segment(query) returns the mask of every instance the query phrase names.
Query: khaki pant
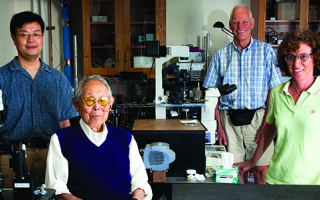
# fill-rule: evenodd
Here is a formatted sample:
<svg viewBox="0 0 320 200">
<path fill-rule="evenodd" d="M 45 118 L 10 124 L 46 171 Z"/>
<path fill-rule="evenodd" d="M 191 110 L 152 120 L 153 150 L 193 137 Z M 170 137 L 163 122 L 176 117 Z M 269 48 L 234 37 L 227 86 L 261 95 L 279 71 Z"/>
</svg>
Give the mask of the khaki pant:
<svg viewBox="0 0 320 200">
<path fill-rule="evenodd" d="M 26 161 L 28 173 L 30 174 L 33 179 L 34 187 L 37 187 L 44 183 L 45 179 L 46 164 L 48 149 L 46 148 L 26 148 L 26 152 L 27 156 Z M 12 188 L 13 184 L 12 180 L 13 178 L 16 174 L 17 173 L 13 172 L 13 168 L 10 168 L 9 163 L 9 158 L 10 154 L 0 154 L 0 170 L 4 175 L 8 175 L 7 177 L 3 179 L 3 188 Z"/>
<path fill-rule="evenodd" d="M 256 112 L 252 120 L 251 124 L 240 126 L 234 126 L 231 121 L 227 111 L 221 111 L 220 116 L 222 125 L 225 131 L 228 143 L 228 151 L 234 155 L 234 162 L 244 162 L 247 155 L 250 159 L 252 157 L 258 144 L 255 141 L 257 132 L 261 125 L 265 111 L 265 109 L 260 109 L 256 111 Z M 256 166 L 269 166 L 271 158 L 273 154 L 274 143 L 272 142 L 257 163 Z"/>
</svg>

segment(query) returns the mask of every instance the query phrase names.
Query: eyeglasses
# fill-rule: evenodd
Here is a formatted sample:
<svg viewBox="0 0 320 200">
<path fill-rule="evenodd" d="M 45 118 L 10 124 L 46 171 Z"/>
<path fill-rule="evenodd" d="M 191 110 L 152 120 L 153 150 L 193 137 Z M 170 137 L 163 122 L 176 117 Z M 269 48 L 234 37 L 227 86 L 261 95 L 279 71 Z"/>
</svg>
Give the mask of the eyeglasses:
<svg viewBox="0 0 320 200">
<path fill-rule="evenodd" d="M 306 61 L 310 56 L 311 54 L 312 56 L 312 53 L 308 54 L 305 53 L 295 56 L 291 54 L 287 54 L 285 57 L 285 61 L 289 64 L 293 64 L 296 60 L 296 58 L 297 58 L 302 61 Z"/>
<path fill-rule="evenodd" d="M 86 106 L 90 106 L 90 107 L 94 105 L 97 102 L 99 105 L 104 106 L 108 105 L 110 102 L 110 98 L 106 97 L 101 97 L 97 100 L 93 97 L 85 97 L 87 98 L 82 98 L 83 102 Z"/>
<path fill-rule="evenodd" d="M 24 39 L 28 39 L 30 37 L 28 36 L 32 36 L 34 39 L 37 39 L 41 37 L 42 35 L 43 34 L 35 33 L 28 34 L 24 33 L 20 33 L 22 34 L 15 34 L 18 36 Z"/>
</svg>

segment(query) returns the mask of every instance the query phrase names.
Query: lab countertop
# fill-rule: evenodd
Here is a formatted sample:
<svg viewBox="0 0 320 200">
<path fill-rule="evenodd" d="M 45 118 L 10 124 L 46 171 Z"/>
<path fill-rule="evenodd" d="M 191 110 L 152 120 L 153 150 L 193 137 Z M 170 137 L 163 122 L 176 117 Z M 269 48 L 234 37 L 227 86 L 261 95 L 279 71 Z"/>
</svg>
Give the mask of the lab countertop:
<svg viewBox="0 0 320 200">
<path fill-rule="evenodd" d="M 320 185 L 260 185 L 248 184 L 244 185 L 240 184 L 216 183 L 215 182 L 213 177 L 208 178 L 207 176 L 205 181 L 189 181 L 182 177 L 167 177 L 166 183 L 150 183 L 153 190 L 155 199 L 159 200 L 161 196 L 166 196 L 166 200 L 194 200 L 192 199 L 210 200 L 214 199 L 221 200 L 268 200 L 272 199 L 291 200 L 299 199 L 308 200 L 319 199 L 320 193 Z"/>
<path fill-rule="evenodd" d="M 188 199 L 193 200 L 193 199 L 210 200 L 214 199 L 221 200 L 269 200 L 273 199 L 290 200 L 294 200 L 299 199 L 308 200 L 319 199 L 320 193 L 320 185 L 252 185 L 226 184 L 222 183 L 208 184 L 203 184 L 172 184 L 172 199 L 177 200 L 184 200 Z"/>
<path fill-rule="evenodd" d="M 132 131 L 148 131 L 152 130 L 159 131 L 168 131 L 172 130 L 174 131 L 178 130 L 189 131 L 206 131 L 206 129 L 197 119 L 136 119 L 133 126 Z M 192 121 L 194 120 L 198 123 L 195 124 L 189 125 L 185 125 L 180 121 Z"/>
</svg>

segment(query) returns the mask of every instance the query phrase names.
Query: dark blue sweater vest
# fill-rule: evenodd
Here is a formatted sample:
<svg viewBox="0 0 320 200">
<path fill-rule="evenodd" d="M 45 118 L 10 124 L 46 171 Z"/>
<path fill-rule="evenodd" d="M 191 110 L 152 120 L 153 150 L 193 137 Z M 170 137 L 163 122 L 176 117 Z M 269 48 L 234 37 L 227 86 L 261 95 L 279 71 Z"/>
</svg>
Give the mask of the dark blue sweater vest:
<svg viewBox="0 0 320 200">
<path fill-rule="evenodd" d="M 76 196 L 85 200 L 130 199 L 130 195 L 129 194 L 131 186 L 129 151 L 129 147 L 132 137 L 131 133 L 125 130 L 111 126 L 107 126 L 108 132 L 105 142 L 99 147 L 98 147 L 89 140 L 78 123 L 66 128 L 62 129 L 57 132 L 63 156 L 68 160 L 69 168 L 69 177 L 67 186 L 71 193 Z"/>
</svg>

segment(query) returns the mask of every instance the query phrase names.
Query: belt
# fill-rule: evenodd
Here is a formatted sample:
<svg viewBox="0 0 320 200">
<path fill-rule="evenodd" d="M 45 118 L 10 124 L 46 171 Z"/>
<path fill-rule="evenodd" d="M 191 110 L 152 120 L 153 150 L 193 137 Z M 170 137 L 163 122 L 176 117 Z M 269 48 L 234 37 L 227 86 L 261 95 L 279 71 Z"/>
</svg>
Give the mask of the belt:
<svg viewBox="0 0 320 200">
<path fill-rule="evenodd" d="M 38 148 L 48 148 L 48 146 L 49 142 L 44 140 L 31 140 L 27 142 L 16 142 L 14 143 L 14 142 L 10 144 L 15 144 L 15 145 L 20 146 L 23 144 L 27 145 L 26 146 L 26 147 L 35 149 Z"/>
<path fill-rule="evenodd" d="M 244 113 L 252 111 L 256 111 L 260 109 L 262 109 L 262 107 L 258 107 L 260 108 L 252 109 L 234 109 L 228 110 L 228 113 L 232 112 L 232 111 L 240 113 Z"/>
</svg>

